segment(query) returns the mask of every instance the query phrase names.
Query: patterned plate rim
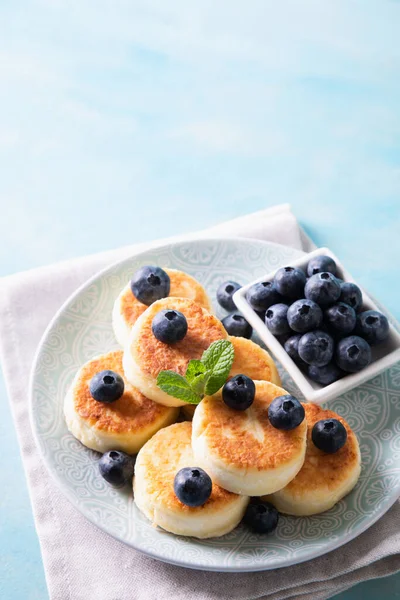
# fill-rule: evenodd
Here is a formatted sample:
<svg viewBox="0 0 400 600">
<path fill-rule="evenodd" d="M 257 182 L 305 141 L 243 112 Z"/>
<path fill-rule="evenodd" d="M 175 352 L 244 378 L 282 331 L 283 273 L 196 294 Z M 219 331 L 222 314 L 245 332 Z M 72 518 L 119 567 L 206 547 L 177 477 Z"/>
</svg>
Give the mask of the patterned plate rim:
<svg viewBox="0 0 400 600">
<path fill-rule="evenodd" d="M 40 433 L 37 429 L 34 413 L 34 398 L 35 378 L 42 349 L 53 328 L 66 310 L 75 299 L 95 282 L 114 270 L 130 262 L 135 259 L 139 259 L 154 250 L 162 251 L 177 247 L 183 244 L 197 244 L 201 242 L 216 243 L 227 242 L 249 244 L 256 246 L 274 246 L 278 249 L 289 249 L 289 247 L 278 243 L 248 238 L 236 238 L 227 236 L 218 238 L 210 237 L 203 237 L 178 241 L 151 247 L 122 259 L 118 260 L 98 271 L 84 282 L 68 297 L 55 314 L 44 331 L 34 356 L 29 381 L 29 414 L 31 427 L 36 445 L 47 470 L 61 491 L 68 500 L 85 518 L 110 536 L 150 557 L 169 564 L 199 570 L 218 572 L 254 572 L 282 568 L 305 562 L 326 554 L 344 545 L 362 534 L 381 518 L 393 505 L 400 496 L 400 480 L 390 494 L 386 498 L 386 502 L 381 504 L 376 513 L 368 517 L 350 532 L 341 536 L 336 540 L 331 540 L 322 548 L 312 549 L 300 557 L 291 558 L 283 558 L 280 563 L 258 565 L 228 566 L 230 565 L 218 566 L 200 564 L 165 557 L 154 551 L 142 548 L 139 544 L 132 543 L 112 532 L 85 513 L 64 481 L 53 469 L 42 450 L 40 442 Z"/>
</svg>

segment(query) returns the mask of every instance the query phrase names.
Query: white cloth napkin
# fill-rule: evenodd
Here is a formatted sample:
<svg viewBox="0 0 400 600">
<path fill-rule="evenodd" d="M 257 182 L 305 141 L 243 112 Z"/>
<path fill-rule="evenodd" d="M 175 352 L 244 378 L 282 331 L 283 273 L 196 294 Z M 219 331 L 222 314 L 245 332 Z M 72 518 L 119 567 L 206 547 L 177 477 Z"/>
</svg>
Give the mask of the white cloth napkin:
<svg viewBox="0 0 400 600">
<path fill-rule="evenodd" d="M 288 568 L 256 573 L 232 574 L 195 571 L 158 562 L 117 541 L 88 522 L 64 497 L 44 467 L 32 436 L 28 413 L 27 383 L 34 353 L 48 322 L 65 299 L 86 279 L 103 266 L 150 246 L 159 245 L 160 241 L 125 248 L 30 271 L 1 279 L 0 302 L 0 352 L 8 393 L 17 431 L 42 553 L 50 600 L 242 600 L 280 600 L 288 598 L 315 600 L 325 599 L 361 581 L 391 574 L 400 568 L 400 503 L 396 503 L 388 513 L 366 532 L 340 549 L 312 561 Z M 178 238 L 229 235 L 269 240 L 309 250 L 313 245 L 299 226 L 288 205 L 282 205 L 224 223 L 204 232 Z"/>
</svg>

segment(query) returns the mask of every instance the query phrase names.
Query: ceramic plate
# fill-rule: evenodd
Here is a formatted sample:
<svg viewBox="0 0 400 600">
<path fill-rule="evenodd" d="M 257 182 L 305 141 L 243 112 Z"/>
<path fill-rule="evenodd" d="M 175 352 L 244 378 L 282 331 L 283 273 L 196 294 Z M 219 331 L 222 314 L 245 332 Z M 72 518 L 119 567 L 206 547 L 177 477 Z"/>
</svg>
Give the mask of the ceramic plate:
<svg viewBox="0 0 400 600">
<path fill-rule="evenodd" d="M 91 357 L 117 347 L 111 324 L 111 312 L 114 300 L 136 269 L 145 264 L 155 264 L 187 271 L 204 285 L 213 299 L 218 285 L 228 278 L 244 284 L 300 256 L 299 251 L 274 244 L 249 240 L 218 239 L 184 242 L 153 249 L 123 261 L 103 271 L 85 284 L 67 301 L 50 324 L 41 342 L 32 372 L 31 393 L 31 416 L 34 433 L 47 467 L 67 497 L 85 517 L 116 538 L 157 559 L 192 568 L 222 571 L 254 571 L 282 567 L 308 560 L 328 552 L 349 541 L 371 526 L 394 502 L 400 494 L 400 364 L 396 365 L 384 373 L 329 403 L 330 407 L 345 418 L 358 435 L 362 456 L 362 472 L 357 487 L 331 510 L 321 515 L 301 518 L 282 517 L 278 529 L 270 536 L 257 536 L 240 526 L 228 535 L 217 539 L 201 540 L 176 536 L 155 528 L 136 508 L 131 493 L 112 489 L 99 475 L 96 461 L 99 455 L 81 445 L 67 430 L 63 416 L 63 399 L 77 369 Z M 286 372 L 281 371 L 284 388 L 301 397 Z"/>
</svg>

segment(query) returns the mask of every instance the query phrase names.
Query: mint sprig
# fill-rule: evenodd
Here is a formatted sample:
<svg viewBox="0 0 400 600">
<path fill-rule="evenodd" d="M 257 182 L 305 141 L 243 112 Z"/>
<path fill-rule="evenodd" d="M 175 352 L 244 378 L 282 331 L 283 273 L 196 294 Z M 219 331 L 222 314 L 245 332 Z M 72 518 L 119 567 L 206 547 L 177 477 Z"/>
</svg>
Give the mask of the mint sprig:
<svg viewBox="0 0 400 600">
<path fill-rule="evenodd" d="M 167 370 L 160 372 L 157 378 L 157 383 L 158 387 L 168 394 L 190 404 L 198 404 L 205 395 L 210 395 L 214 394 L 223 386 L 226 381 L 232 366 L 234 358 L 234 349 L 232 343 L 227 340 L 219 340 L 212 343 L 208 349 L 204 352 L 200 360 L 192 359 L 189 363 L 184 377 L 173 371 Z"/>
</svg>

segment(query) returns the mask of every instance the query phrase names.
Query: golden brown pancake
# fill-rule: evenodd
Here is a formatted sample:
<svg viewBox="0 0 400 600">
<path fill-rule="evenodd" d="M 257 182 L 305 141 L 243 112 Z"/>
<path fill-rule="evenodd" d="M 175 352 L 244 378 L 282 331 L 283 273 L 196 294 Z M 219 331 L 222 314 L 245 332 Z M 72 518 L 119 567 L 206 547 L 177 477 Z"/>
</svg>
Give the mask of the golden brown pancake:
<svg viewBox="0 0 400 600">
<path fill-rule="evenodd" d="M 197 467 L 191 448 L 191 424 L 187 422 L 174 424 L 160 431 L 147 442 L 138 455 L 135 467 L 134 490 L 135 501 L 140 510 L 154 523 L 169 531 L 182 535 L 190 535 L 198 537 L 212 537 L 226 533 L 232 530 L 241 519 L 248 502 L 248 498 L 238 496 L 227 491 L 213 483 L 211 496 L 204 505 L 197 507 L 189 507 L 182 503 L 175 494 L 173 485 L 176 473 L 183 467 Z"/>
<path fill-rule="evenodd" d="M 245 411 L 233 410 L 222 401 L 222 390 L 212 397 L 205 397 L 196 409 L 193 419 L 192 445 L 195 456 L 218 484 L 231 491 L 253 496 L 264 495 L 266 490 L 275 491 L 283 487 L 295 476 L 302 466 L 305 454 L 307 425 L 305 420 L 296 428 L 290 431 L 279 430 L 273 427 L 268 418 L 268 406 L 276 397 L 287 394 L 284 389 L 266 381 L 255 381 L 256 389 L 255 399 L 251 407 Z"/>
<path fill-rule="evenodd" d="M 114 351 L 97 357 L 86 363 L 79 371 L 68 393 L 65 404 L 67 423 L 72 433 L 85 445 L 96 450 L 103 452 L 106 445 L 109 449 L 124 449 L 132 453 L 137 452 L 147 439 L 161 427 L 168 425 L 176 420 L 178 415 L 177 410 L 162 406 L 148 399 L 135 388 L 125 381 L 125 387 L 123 395 L 113 403 L 105 403 L 97 401 L 91 396 L 89 385 L 92 378 L 98 372 L 109 369 L 118 373 L 124 378 L 122 363 L 122 351 Z"/>
<path fill-rule="evenodd" d="M 305 459 L 303 466 L 297 475 L 286 487 L 267 498 L 276 505 L 278 509 L 286 513 L 296 515 L 309 515 L 319 513 L 329 509 L 353 488 L 357 482 L 360 472 L 360 454 L 358 442 L 354 433 L 346 421 L 334 412 L 312 403 L 304 403 L 308 428 L 307 433 L 307 447 Z M 317 421 L 333 418 L 339 420 L 347 430 L 347 441 L 341 449 L 332 454 L 325 453 L 317 448 L 312 441 L 312 428 Z"/>
<path fill-rule="evenodd" d="M 117 298 L 114 305 L 113 312 L 113 323 L 115 334 L 119 343 L 124 346 L 128 339 L 130 331 L 139 316 L 147 309 L 147 305 L 140 302 L 133 294 L 131 290 L 130 283 L 128 283 Z M 212 310 L 211 303 L 205 290 L 201 284 L 195 279 L 186 273 L 173 269 L 165 269 L 170 278 L 170 293 L 168 297 L 179 297 L 188 298 L 196 302 L 208 310 Z"/>
<path fill-rule="evenodd" d="M 220 321 L 197 303 L 183 298 L 172 298 L 168 297 L 160 300 L 148 307 L 135 324 L 130 335 L 129 342 L 125 348 L 123 364 L 126 378 L 145 395 L 156 402 L 172 406 L 183 406 L 184 402 L 168 395 L 157 387 L 156 382 L 158 374 L 163 370 L 172 370 L 184 376 L 188 364 L 191 359 L 200 359 L 203 353 L 214 341 L 227 338 L 227 333 Z M 157 340 L 152 331 L 152 322 L 155 315 L 160 311 L 166 309 L 176 309 L 185 315 L 188 325 L 188 330 L 184 340 L 171 344 L 167 344 Z"/>
</svg>

